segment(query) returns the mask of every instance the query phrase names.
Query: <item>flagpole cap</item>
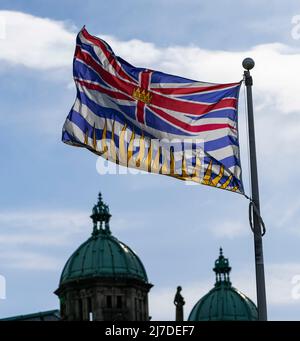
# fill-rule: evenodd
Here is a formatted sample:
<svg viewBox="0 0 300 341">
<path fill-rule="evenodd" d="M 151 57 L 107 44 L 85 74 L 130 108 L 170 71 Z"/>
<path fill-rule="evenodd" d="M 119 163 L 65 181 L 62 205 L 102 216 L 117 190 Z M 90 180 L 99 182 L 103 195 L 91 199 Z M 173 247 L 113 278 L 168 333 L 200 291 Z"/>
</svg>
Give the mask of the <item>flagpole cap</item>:
<svg viewBox="0 0 300 341">
<path fill-rule="evenodd" d="M 249 70 L 253 69 L 253 68 L 255 65 L 255 63 L 253 59 L 248 57 L 249 58 L 245 58 L 242 63 L 242 65 L 244 68 L 245 69 L 249 71 Z"/>
</svg>

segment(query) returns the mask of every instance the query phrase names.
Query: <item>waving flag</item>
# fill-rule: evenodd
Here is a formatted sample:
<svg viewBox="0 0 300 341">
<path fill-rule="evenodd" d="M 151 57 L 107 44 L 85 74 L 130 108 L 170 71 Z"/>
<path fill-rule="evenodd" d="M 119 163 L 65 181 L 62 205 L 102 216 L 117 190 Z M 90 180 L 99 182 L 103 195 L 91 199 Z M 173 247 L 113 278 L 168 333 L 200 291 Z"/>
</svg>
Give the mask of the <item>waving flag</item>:
<svg viewBox="0 0 300 341">
<path fill-rule="evenodd" d="M 149 172 L 167 175 L 184 180 L 188 180 L 236 192 L 243 193 L 240 163 L 237 124 L 237 108 L 240 83 L 218 84 L 196 81 L 144 68 L 135 67 L 114 54 L 110 46 L 105 41 L 90 35 L 84 27 L 78 34 L 73 67 L 74 79 L 77 89 L 77 98 L 64 124 L 62 138 L 63 142 L 76 146 L 84 147 L 109 160 L 124 166 L 136 168 Z"/>
</svg>

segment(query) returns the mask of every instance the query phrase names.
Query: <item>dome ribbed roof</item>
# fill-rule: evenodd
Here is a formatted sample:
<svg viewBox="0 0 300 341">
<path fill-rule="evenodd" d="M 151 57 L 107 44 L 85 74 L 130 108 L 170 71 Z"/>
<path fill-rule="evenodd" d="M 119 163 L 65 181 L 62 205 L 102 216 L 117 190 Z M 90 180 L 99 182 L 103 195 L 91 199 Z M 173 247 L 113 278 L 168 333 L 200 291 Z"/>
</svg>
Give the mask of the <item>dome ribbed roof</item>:
<svg viewBox="0 0 300 341">
<path fill-rule="evenodd" d="M 231 321 L 235 320 L 244 321 L 249 321 L 258 319 L 256 306 L 250 299 L 232 286 L 227 286 L 224 282 L 214 288 L 197 302 L 190 314 L 188 320 L 191 321 L 223 321 L 227 320 Z"/>
<path fill-rule="evenodd" d="M 254 303 L 246 296 L 232 286 L 228 276 L 231 269 L 229 265 L 228 259 L 224 258 L 222 253 L 222 249 L 220 249 L 220 257 L 216 260 L 214 270 L 216 274 L 216 280 L 215 287 L 197 302 L 190 314 L 188 320 L 191 321 L 221 321 L 230 320 L 249 321 L 258 319 L 257 309 Z"/>
<path fill-rule="evenodd" d="M 104 231 L 103 231 L 98 234 L 90 238 L 77 249 L 69 259 L 66 264 L 61 275 L 60 284 L 77 279 L 92 277 L 116 277 L 133 278 L 148 282 L 147 275 L 142 263 L 136 254 L 126 245 Z"/>
<path fill-rule="evenodd" d="M 85 242 L 71 255 L 66 264 L 61 275 L 60 281 L 60 285 L 72 281 L 80 279 L 97 277 L 108 278 L 127 278 L 136 279 L 148 283 L 147 275 L 144 267 L 139 258 L 133 250 L 113 236 L 111 234 L 109 227 L 109 220 L 111 216 L 109 213 L 108 206 L 103 203 L 100 193 L 98 204 L 94 206 L 92 217 L 94 224 L 94 229 L 91 237 Z M 105 229 L 102 227 L 105 222 Z"/>
</svg>

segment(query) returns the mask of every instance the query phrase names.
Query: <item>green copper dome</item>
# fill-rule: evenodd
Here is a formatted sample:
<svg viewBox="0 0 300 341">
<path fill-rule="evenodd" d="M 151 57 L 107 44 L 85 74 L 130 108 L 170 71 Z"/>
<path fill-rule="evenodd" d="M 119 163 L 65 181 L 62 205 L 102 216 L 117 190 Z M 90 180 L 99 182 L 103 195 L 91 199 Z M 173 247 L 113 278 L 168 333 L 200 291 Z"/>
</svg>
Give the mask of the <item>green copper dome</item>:
<svg viewBox="0 0 300 341">
<path fill-rule="evenodd" d="M 254 303 L 242 293 L 233 287 L 232 286 L 229 277 L 229 273 L 231 269 L 229 265 L 228 259 L 224 258 L 222 253 L 222 249 L 220 249 L 220 257 L 216 260 L 214 270 L 216 274 L 216 280 L 215 287 L 197 302 L 190 314 L 188 320 L 191 321 L 230 321 L 234 320 L 239 321 L 250 321 L 258 319 L 257 309 Z"/>
<path fill-rule="evenodd" d="M 148 283 L 147 275 L 144 267 L 138 256 L 126 245 L 111 235 L 109 224 L 109 220 L 111 216 L 107 205 L 102 202 L 101 194 L 99 194 L 98 204 L 94 206 L 92 215 L 91 215 L 94 225 L 92 236 L 77 249 L 71 256 L 64 267 L 60 280 L 60 285 L 69 282 L 76 280 L 95 277 L 118 278 L 127 278 L 136 279 Z"/>
</svg>

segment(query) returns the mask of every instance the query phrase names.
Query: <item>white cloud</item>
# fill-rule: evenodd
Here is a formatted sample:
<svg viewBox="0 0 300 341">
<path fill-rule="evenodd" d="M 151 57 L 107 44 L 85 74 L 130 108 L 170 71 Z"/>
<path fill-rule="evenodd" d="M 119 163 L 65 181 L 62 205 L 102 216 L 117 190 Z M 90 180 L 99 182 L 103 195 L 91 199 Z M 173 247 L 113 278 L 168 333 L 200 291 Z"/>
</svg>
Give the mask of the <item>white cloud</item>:
<svg viewBox="0 0 300 341">
<path fill-rule="evenodd" d="M 43 254 L 39 252 L 24 251 L 20 251 L 13 249 L 15 250 L 10 250 L 4 251 L 0 250 L 0 258 L 3 269 L 4 268 L 27 270 L 39 270 L 45 271 L 58 270 L 61 266 L 61 261 L 57 257 Z"/>
<path fill-rule="evenodd" d="M 59 251 L 60 248 L 74 243 L 78 237 L 88 236 L 90 224 L 87 212 L 61 211 L 41 211 L 31 212 L 27 211 L 21 212 L 11 211 L 9 212 L 0 212 L 0 224 L 1 228 L 0 235 L 0 262 L 4 268 L 12 268 L 38 270 L 59 270 L 62 265 L 62 261 L 53 250 Z"/>
<path fill-rule="evenodd" d="M 156 289 L 154 286 L 151 290 L 149 296 L 149 314 L 152 318 L 153 321 L 175 320 L 175 308 L 173 302 L 176 290 L 175 286 L 171 288 L 171 287 Z"/>
<path fill-rule="evenodd" d="M 152 316 L 152 321 L 170 321 L 175 320 L 175 306 L 173 302 L 176 291 L 176 286 L 172 287 L 152 288 L 150 292 L 149 303 L 150 316 Z M 212 288 L 213 284 L 211 281 L 205 280 L 202 282 L 192 283 L 188 283 L 183 286 L 182 294 L 185 300 L 184 311 L 184 319 L 187 320 L 189 314 L 193 307 L 199 299 L 203 296 Z"/>
<path fill-rule="evenodd" d="M 194 45 L 182 46 L 159 47 L 152 43 L 146 42 L 136 39 L 121 41 L 111 35 L 99 35 L 112 46 L 115 52 L 123 58 L 136 65 L 148 67 L 196 79 L 217 82 L 227 82 L 236 81 L 242 78 L 242 68 L 241 63 L 244 57 L 251 56 L 256 60 L 256 66 L 253 72 L 255 79 L 255 90 L 260 100 L 260 105 L 274 105 L 284 113 L 299 111 L 300 99 L 298 92 L 300 85 L 300 79 L 293 74 L 298 68 L 300 60 L 300 49 L 294 48 L 278 43 L 272 43 L 255 46 L 251 49 L 246 51 L 206 50 Z M 0 11 L 0 16 L 6 24 L 5 30 L 7 39 L 1 40 L 0 59 L 13 64 L 18 64 L 37 69 L 48 69 L 64 67 L 70 67 L 75 44 L 75 31 L 79 30 L 64 22 L 13 11 Z"/>
<path fill-rule="evenodd" d="M 53 269 L 60 270 L 65 259 L 58 259 L 56 254 L 53 256 L 53 250 L 59 251 L 71 245 L 72 251 L 90 236 L 92 229 L 92 222 L 89 216 L 91 212 L 83 211 L 74 211 L 70 210 L 60 211 L 35 210 L 37 211 L 4 211 L 0 212 L 0 262 L 3 266 L 11 268 L 30 269 Z M 119 232 L 126 230 L 141 229 L 146 225 L 141 215 L 131 214 L 123 214 L 119 216 L 117 215 L 113 218 L 114 231 Z"/>
<path fill-rule="evenodd" d="M 115 53 L 125 59 L 130 59 L 134 65 L 143 67 L 145 63 L 153 65 L 159 63 L 157 62 L 164 58 L 164 50 L 157 47 L 152 43 L 142 41 L 137 39 L 133 39 L 128 41 L 121 41 L 112 36 L 99 34 L 99 38 L 100 37 L 108 42 L 111 46 Z"/>
<path fill-rule="evenodd" d="M 293 281 L 294 276 L 300 275 L 300 263 L 288 263 L 280 264 L 276 264 L 266 265 L 266 271 L 267 293 L 267 297 L 270 304 L 277 305 L 288 305 L 292 304 L 299 305 L 300 301 L 293 296 L 293 290 L 296 284 Z"/>
<path fill-rule="evenodd" d="M 292 283 L 294 276 L 300 275 L 300 263 L 269 263 L 265 262 L 265 269 L 266 290 L 267 298 L 267 303 L 272 310 L 272 306 L 293 305 L 299 305 L 299 301 L 293 297 L 293 289 L 296 283 Z M 256 298 L 254 272 L 253 276 L 249 276 L 249 269 L 245 268 L 232 275 L 234 286 L 246 294 L 255 302 Z M 251 267 L 250 271 L 252 271 Z"/>
<path fill-rule="evenodd" d="M 242 79 L 243 70 L 241 64 L 244 57 L 251 56 L 255 60 L 256 66 L 252 73 L 254 78 L 255 90 L 260 101 L 259 104 L 263 107 L 272 103 L 276 107 L 284 113 L 295 111 L 299 111 L 300 101 L 297 91 L 300 87 L 300 80 L 294 76 L 294 70 L 296 70 L 300 61 L 300 50 L 288 46 L 283 44 L 273 43 L 255 46 L 251 49 L 247 51 L 236 51 L 206 50 L 196 46 L 172 46 L 165 48 L 159 48 L 153 44 L 149 44 L 142 41 L 136 40 L 125 42 L 120 41 L 113 37 L 106 36 L 105 38 L 111 45 L 115 52 L 134 64 L 141 64 L 148 67 L 183 76 L 194 79 L 216 82 L 233 82 Z M 130 48 L 132 43 L 134 43 L 134 49 Z"/>
<path fill-rule="evenodd" d="M 86 211 L 75 211 L 69 210 L 61 211 L 57 210 L 49 211 L 38 211 L 14 211 L 0 212 L 0 225 L 3 229 L 0 232 L 0 244 L 20 246 L 42 246 L 44 245 L 60 247 L 72 243 L 74 239 L 80 237 L 84 238 L 89 236 L 92 231 L 92 222 L 90 218 L 90 212 Z M 146 225 L 142 215 L 126 213 L 121 215 L 115 215 L 113 219 L 114 231 L 119 231 L 141 229 Z"/>
<path fill-rule="evenodd" d="M 4 211 L 0 212 L 0 226 L 6 227 L 5 230 L 9 232 L 11 236 L 15 233 L 15 237 L 21 236 L 24 232 L 24 236 L 30 233 L 34 235 L 40 233 L 44 236 L 56 235 L 56 243 L 67 242 L 66 235 L 81 233 L 86 227 L 91 225 L 88 212 L 72 211 L 41 211 L 37 210 L 35 211 Z M 0 238 L 5 237 L 1 233 Z"/>
<path fill-rule="evenodd" d="M 229 220 L 231 221 L 220 221 L 211 227 L 211 231 L 215 237 L 220 238 L 227 238 L 232 239 L 238 237 L 247 235 L 249 231 L 247 228 L 248 228 L 248 226 L 241 222 L 234 219 Z"/>
<path fill-rule="evenodd" d="M 49 69 L 70 66 L 74 49 L 74 43 L 75 35 L 65 22 L 56 21 L 46 18 L 42 18 L 20 12 L 10 11 L 0 11 L 1 22 L 5 23 L 5 34 L 4 39 L 0 40 L 0 59 L 14 65 L 20 64 L 27 67 L 35 69 Z"/>
<path fill-rule="evenodd" d="M 161 47 L 154 44 L 135 39 L 122 41 L 113 36 L 100 34 L 112 47 L 117 54 L 134 65 L 143 66 L 195 79 L 216 82 L 230 82 L 240 80 L 243 72 L 241 64 L 244 57 L 251 56 L 255 59 L 256 65 L 252 73 L 254 78 L 254 99 L 256 114 L 258 156 L 263 149 L 263 157 L 268 165 L 272 161 L 278 163 L 275 171 L 268 175 L 268 179 L 278 181 L 278 174 L 288 173 L 287 167 L 292 171 L 299 158 L 293 157 L 293 166 L 288 160 L 297 153 L 300 147 L 300 140 L 298 136 L 300 129 L 300 97 L 297 92 L 300 87 L 300 78 L 294 75 L 299 66 L 300 58 L 300 49 L 294 48 L 278 43 L 272 43 L 255 46 L 248 50 L 237 51 L 209 50 L 193 45 Z M 71 77 L 65 73 L 66 68 L 71 69 L 75 40 L 75 33 L 78 29 L 70 27 L 67 23 L 46 18 L 42 18 L 20 12 L 10 11 L 0 11 L 0 16 L 6 24 L 6 39 L 0 41 L 0 59 L 12 65 L 22 65 L 30 68 L 42 70 L 51 70 L 49 77 L 59 78 L 58 71 L 63 75 L 60 79 L 66 80 L 66 86 L 70 88 Z M 50 124 L 44 124 L 46 130 L 53 129 L 57 133 L 57 125 L 52 124 L 58 121 L 53 119 L 53 112 L 45 118 Z M 59 119 L 61 123 L 61 113 Z"/>
<path fill-rule="evenodd" d="M 300 209 L 300 200 L 295 199 L 297 200 L 293 200 L 286 202 L 288 203 L 282 203 L 282 209 L 277 211 L 278 212 L 273 212 L 274 203 L 270 202 L 268 209 L 268 214 L 272 215 L 273 213 L 274 217 L 274 227 L 278 229 L 283 229 L 287 232 L 289 232 L 299 236 L 300 234 L 299 228 L 300 224 L 300 219 L 299 215 Z"/>
<path fill-rule="evenodd" d="M 299 305 L 300 301 L 293 297 L 293 289 L 297 283 L 293 283 L 293 278 L 298 275 L 300 275 L 300 263 L 293 262 L 289 263 L 265 263 L 265 273 L 266 287 L 267 303 L 272 310 L 272 306 L 295 305 Z M 255 290 L 255 284 L 254 275 L 249 277 L 249 269 L 244 269 L 234 274 L 233 280 L 234 286 L 235 286 L 251 298 L 255 302 L 256 295 Z"/>
</svg>

